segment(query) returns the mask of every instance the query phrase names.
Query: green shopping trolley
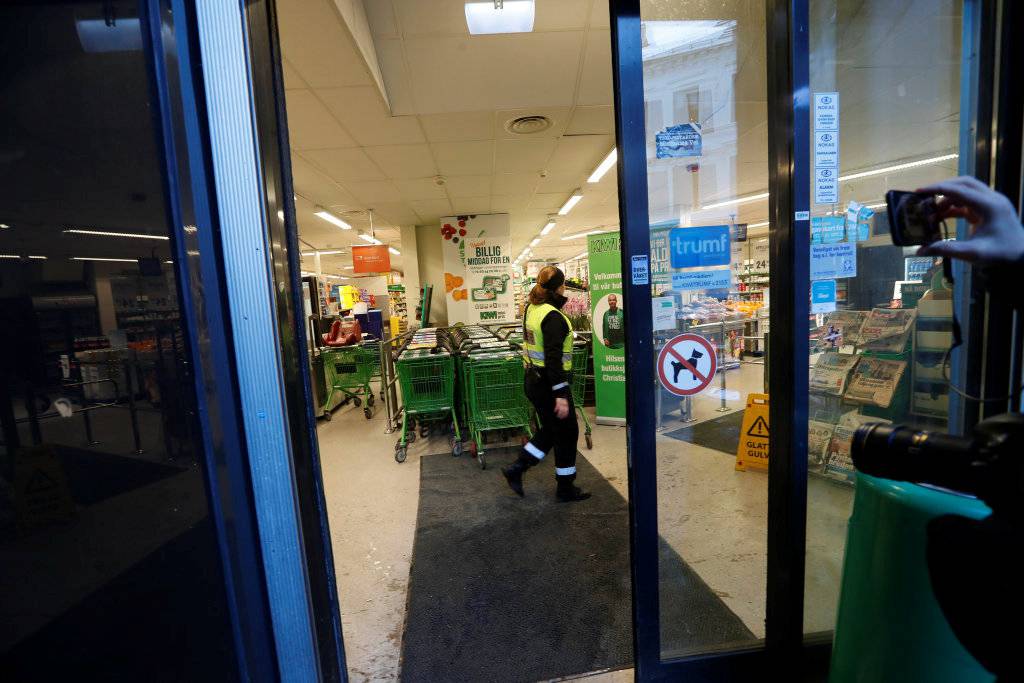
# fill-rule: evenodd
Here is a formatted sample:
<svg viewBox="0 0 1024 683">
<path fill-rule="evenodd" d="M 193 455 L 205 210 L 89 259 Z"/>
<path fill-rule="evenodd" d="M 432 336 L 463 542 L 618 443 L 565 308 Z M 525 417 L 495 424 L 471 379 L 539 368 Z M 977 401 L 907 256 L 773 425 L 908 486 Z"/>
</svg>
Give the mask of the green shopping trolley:
<svg viewBox="0 0 1024 683">
<path fill-rule="evenodd" d="M 525 430 L 528 439 L 533 435 L 530 427 L 531 409 L 523 391 L 524 369 L 520 354 L 513 352 L 498 352 L 469 357 L 465 361 L 466 395 L 469 399 L 468 414 L 469 431 L 474 444 L 476 457 L 481 469 L 486 469 L 484 433 L 488 431 L 518 429 Z"/>
<path fill-rule="evenodd" d="M 572 368 L 570 384 L 574 405 L 584 424 L 585 428 L 584 436 L 587 449 L 592 449 L 592 429 L 583 407 L 587 379 L 591 377 L 588 373 L 590 354 L 590 344 L 580 344 L 573 347 L 572 354 Z"/>
<path fill-rule="evenodd" d="M 451 442 L 453 456 L 462 452 L 461 435 L 455 413 L 453 357 L 447 352 L 435 352 L 424 349 L 404 351 L 395 362 L 403 403 L 402 426 L 401 436 L 396 444 L 395 460 L 400 463 L 405 461 L 407 456 L 407 446 L 410 441 L 408 432 L 410 419 L 421 422 L 430 420 L 445 421 L 451 419 L 453 435 Z"/>
<path fill-rule="evenodd" d="M 363 410 L 366 420 L 373 417 L 374 396 L 370 384 L 373 372 L 374 359 L 377 355 L 376 350 L 369 350 L 358 344 L 345 347 L 324 348 L 320 351 L 323 362 L 326 386 L 328 393 L 324 402 L 326 419 L 330 420 L 335 396 L 340 393 L 344 397 L 338 405 L 343 405 L 351 400 L 357 408 L 365 402 Z"/>
</svg>

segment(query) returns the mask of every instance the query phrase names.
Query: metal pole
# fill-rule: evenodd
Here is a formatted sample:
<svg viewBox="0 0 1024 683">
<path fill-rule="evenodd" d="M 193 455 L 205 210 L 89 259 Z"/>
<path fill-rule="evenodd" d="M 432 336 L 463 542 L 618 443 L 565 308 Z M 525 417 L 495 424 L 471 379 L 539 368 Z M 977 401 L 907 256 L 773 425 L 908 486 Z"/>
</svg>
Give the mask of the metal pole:
<svg viewBox="0 0 1024 683">
<path fill-rule="evenodd" d="M 87 445 L 92 446 L 98 444 L 98 441 L 94 440 L 91 422 L 90 411 L 85 409 L 82 413 L 84 424 Z"/>
<path fill-rule="evenodd" d="M 35 401 L 35 395 L 31 383 L 25 382 L 25 406 L 28 414 L 32 439 L 34 445 L 40 445 L 42 442 L 42 438 Z"/>
<path fill-rule="evenodd" d="M 724 370 L 724 362 L 718 363 L 718 371 L 720 378 L 720 406 L 715 412 L 729 412 L 730 408 L 727 406 L 726 397 L 726 374 Z M 721 342 L 722 356 L 726 356 L 726 337 L 725 322 L 721 322 Z"/>
<path fill-rule="evenodd" d="M 144 452 L 141 446 L 140 434 L 139 429 L 137 411 L 135 403 L 134 390 L 129 363 L 126 359 L 123 364 L 125 369 L 127 392 L 129 404 L 130 420 L 135 448 L 134 453 L 141 454 Z"/>
</svg>

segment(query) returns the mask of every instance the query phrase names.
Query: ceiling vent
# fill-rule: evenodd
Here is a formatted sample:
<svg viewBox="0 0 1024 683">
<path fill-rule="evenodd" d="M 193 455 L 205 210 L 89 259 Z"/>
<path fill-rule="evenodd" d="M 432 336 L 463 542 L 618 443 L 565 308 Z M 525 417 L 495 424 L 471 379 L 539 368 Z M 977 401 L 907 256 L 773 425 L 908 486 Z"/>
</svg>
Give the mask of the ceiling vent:
<svg viewBox="0 0 1024 683">
<path fill-rule="evenodd" d="M 549 129 L 553 122 L 545 116 L 537 115 L 531 115 L 516 118 L 506 122 L 505 127 L 507 132 L 517 135 L 528 135 L 540 133 Z"/>
</svg>

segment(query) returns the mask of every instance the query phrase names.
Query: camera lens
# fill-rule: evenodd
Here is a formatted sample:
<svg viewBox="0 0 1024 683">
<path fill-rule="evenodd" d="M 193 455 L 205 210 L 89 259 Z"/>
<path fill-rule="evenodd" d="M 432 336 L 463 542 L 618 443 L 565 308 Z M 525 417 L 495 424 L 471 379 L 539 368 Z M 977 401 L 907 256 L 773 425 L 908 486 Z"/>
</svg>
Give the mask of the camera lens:
<svg viewBox="0 0 1024 683">
<path fill-rule="evenodd" d="M 972 441 L 967 438 L 941 433 L 913 429 L 906 426 L 877 423 L 862 426 L 855 432 L 851 446 L 851 454 L 854 464 L 859 471 L 883 478 L 924 483 L 974 492 L 970 483 L 974 478 L 971 470 L 972 458 Z"/>
</svg>

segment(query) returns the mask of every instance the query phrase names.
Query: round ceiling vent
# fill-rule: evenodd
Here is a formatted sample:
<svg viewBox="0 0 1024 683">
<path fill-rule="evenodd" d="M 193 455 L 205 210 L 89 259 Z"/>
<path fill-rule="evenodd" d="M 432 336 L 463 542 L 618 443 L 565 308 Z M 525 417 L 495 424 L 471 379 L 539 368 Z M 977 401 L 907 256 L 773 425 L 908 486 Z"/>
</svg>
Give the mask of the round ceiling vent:
<svg viewBox="0 0 1024 683">
<path fill-rule="evenodd" d="M 505 123 L 505 129 L 510 133 L 518 135 L 528 135 L 542 132 L 550 128 L 552 124 L 551 120 L 544 116 L 538 115 L 532 115 L 515 118 Z"/>
</svg>

